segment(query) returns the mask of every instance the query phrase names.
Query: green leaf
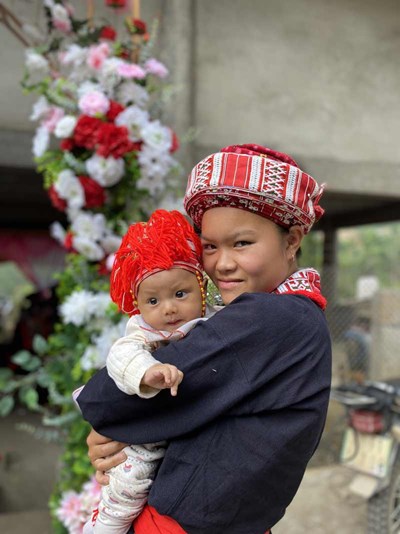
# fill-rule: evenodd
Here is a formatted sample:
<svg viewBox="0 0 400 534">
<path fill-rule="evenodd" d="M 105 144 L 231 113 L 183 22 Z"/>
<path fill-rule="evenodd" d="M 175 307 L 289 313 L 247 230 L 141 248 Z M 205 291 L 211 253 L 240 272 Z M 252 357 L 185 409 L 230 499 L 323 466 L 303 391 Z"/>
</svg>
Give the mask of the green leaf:
<svg viewBox="0 0 400 534">
<path fill-rule="evenodd" d="M 32 356 L 31 353 L 25 350 L 23 350 L 18 352 L 11 357 L 11 361 L 16 364 L 20 366 L 23 366 L 28 363 Z"/>
<path fill-rule="evenodd" d="M 12 373 L 11 369 L 5 368 L 0 368 L 0 391 L 3 391 L 7 386 L 10 380 L 13 376 L 13 371 Z"/>
<path fill-rule="evenodd" d="M 22 366 L 23 369 L 30 372 L 35 371 L 40 367 L 42 363 L 40 358 L 36 357 L 37 356 L 32 356 L 28 362 L 27 362 L 23 365 Z"/>
<path fill-rule="evenodd" d="M 36 334 L 33 339 L 33 348 L 36 353 L 40 355 L 44 355 L 47 352 L 48 346 L 47 342 L 43 336 Z"/>
<path fill-rule="evenodd" d="M 19 398 L 22 403 L 26 405 L 29 409 L 34 410 L 38 408 L 38 394 L 36 390 L 30 387 L 23 387 L 19 392 Z"/>
<path fill-rule="evenodd" d="M 15 402 L 13 397 L 11 396 L 6 396 L 1 399 L 0 400 L 0 416 L 4 417 L 8 415 L 12 410 L 14 406 Z"/>
</svg>

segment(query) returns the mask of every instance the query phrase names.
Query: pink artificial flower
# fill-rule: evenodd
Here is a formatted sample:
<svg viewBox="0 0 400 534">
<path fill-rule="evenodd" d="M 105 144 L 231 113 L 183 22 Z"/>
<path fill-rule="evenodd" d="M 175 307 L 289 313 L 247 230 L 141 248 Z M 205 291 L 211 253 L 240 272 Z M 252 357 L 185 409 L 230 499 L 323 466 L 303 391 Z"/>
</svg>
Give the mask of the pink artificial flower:
<svg viewBox="0 0 400 534">
<path fill-rule="evenodd" d="M 169 72 L 165 65 L 160 62 L 154 58 L 150 58 L 152 59 L 147 60 L 144 66 L 147 73 L 152 74 L 159 77 L 160 78 L 164 78 L 168 76 Z"/>
<path fill-rule="evenodd" d="M 146 74 L 146 73 L 139 65 L 135 64 L 131 64 L 124 62 L 118 66 L 117 71 L 120 76 L 124 78 L 128 78 L 130 79 L 132 78 L 141 79 L 145 78 Z"/>
<path fill-rule="evenodd" d="M 101 495 L 102 487 L 97 481 L 95 477 L 96 476 L 92 476 L 90 480 L 83 485 L 83 492 L 87 493 L 92 498 L 100 500 Z"/>
<path fill-rule="evenodd" d="M 60 505 L 56 512 L 58 519 L 68 528 L 73 528 L 80 524 L 82 519 L 82 503 L 80 495 L 73 491 L 66 491 L 63 495 Z"/>
<path fill-rule="evenodd" d="M 83 114 L 89 116 L 94 117 L 98 115 L 104 115 L 108 112 L 110 105 L 110 101 L 102 92 L 94 90 L 83 95 L 79 100 L 78 105 Z"/>
<path fill-rule="evenodd" d="M 53 132 L 57 124 L 61 118 L 63 118 L 64 114 L 65 114 L 64 110 L 58 107 L 53 107 L 50 108 L 50 109 L 47 113 L 44 121 L 42 121 L 41 125 L 45 127 L 50 133 Z"/>
<path fill-rule="evenodd" d="M 110 48 L 107 42 L 103 42 L 100 44 L 95 46 L 91 46 L 89 50 L 87 61 L 88 66 L 98 71 L 102 66 L 105 60 L 110 54 Z"/>
</svg>

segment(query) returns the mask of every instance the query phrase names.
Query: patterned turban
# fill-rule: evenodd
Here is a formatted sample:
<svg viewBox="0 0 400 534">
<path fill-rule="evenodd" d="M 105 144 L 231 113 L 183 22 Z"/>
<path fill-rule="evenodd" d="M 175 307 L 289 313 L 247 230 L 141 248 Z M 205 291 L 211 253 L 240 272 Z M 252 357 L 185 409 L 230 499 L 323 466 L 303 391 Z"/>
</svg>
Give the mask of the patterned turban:
<svg viewBox="0 0 400 534">
<path fill-rule="evenodd" d="M 269 219 L 281 226 L 288 228 L 294 225 L 300 225 L 307 234 L 312 226 L 324 213 L 323 208 L 318 204 L 325 186 L 320 186 L 311 176 L 300 170 L 296 162 L 288 155 L 254 144 L 244 144 L 226 147 L 200 161 L 193 169 L 189 177 L 184 202 L 185 208 L 195 225 L 200 227 L 203 215 L 206 210 L 216 207 L 233 207 L 249 211 Z"/>
<path fill-rule="evenodd" d="M 118 305 L 120 310 L 130 315 L 139 313 L 136 304 L 137 293 L 140 283 L 149 276 L 158 272 L 174 268 L 181 268 L 194 273 L 200 281 L 203 277 L 202 266 L 202 249 L 200 240 L 190 224 L 180 212 L 159 209 L 154 212 L 147 222 L 139 222 L 131 225 L 123 238 L 120 246 L 115 255 L 110 282 L 110 294 L 113 301 Z"/>
</svg>

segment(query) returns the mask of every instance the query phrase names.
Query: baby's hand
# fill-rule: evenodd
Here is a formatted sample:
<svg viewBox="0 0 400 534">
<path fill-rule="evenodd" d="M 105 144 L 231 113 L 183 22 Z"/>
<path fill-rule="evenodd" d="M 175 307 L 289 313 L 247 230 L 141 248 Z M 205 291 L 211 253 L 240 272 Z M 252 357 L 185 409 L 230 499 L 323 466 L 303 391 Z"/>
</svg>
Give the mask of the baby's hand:
<svg viewBox="0 0 400 534">
<path fill-rule="evenodd" d="M 158 389 L 171 389 L 171 395 L 176 397 L 179 385 L 182 381 L 184 376 L 182 371 L 181 371 L 173 365 L 167 364 L 155 364 L 146 371 L 141 381 L 141 386 L 149 386 Z"/>
</svg>

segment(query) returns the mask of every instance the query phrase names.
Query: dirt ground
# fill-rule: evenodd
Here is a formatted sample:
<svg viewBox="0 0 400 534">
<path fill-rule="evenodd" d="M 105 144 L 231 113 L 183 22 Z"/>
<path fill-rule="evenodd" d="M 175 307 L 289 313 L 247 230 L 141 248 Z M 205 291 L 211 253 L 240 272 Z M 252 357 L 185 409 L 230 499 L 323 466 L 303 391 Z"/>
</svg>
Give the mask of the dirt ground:
<svg viewBox="0 0 400 534">
<path fill-rule="evenodd" d="M 56 445 L 37 440 L 28 433 L 16 430 L 15 424 L 37 424 L 39 419 L 21 410 L 11 416 L 0 420 L 0 534 L 52 534 L 51 525 L 47 507 L 47 500 L 57 475 L 60 448 Z M 349 492 L 348 487 L 352 475 L 347 469 L 334 463 L 340 443 L 341 429 L 340 425 L 341 415 L 336 407 L 331 407 L 327 426 L 320 447 L 306 472 L 302 485 L 283 519 L 273 528 L 273 534 L 364 534 L 366 530 L 366 505 L 364 501 Z"/>
</svg>

